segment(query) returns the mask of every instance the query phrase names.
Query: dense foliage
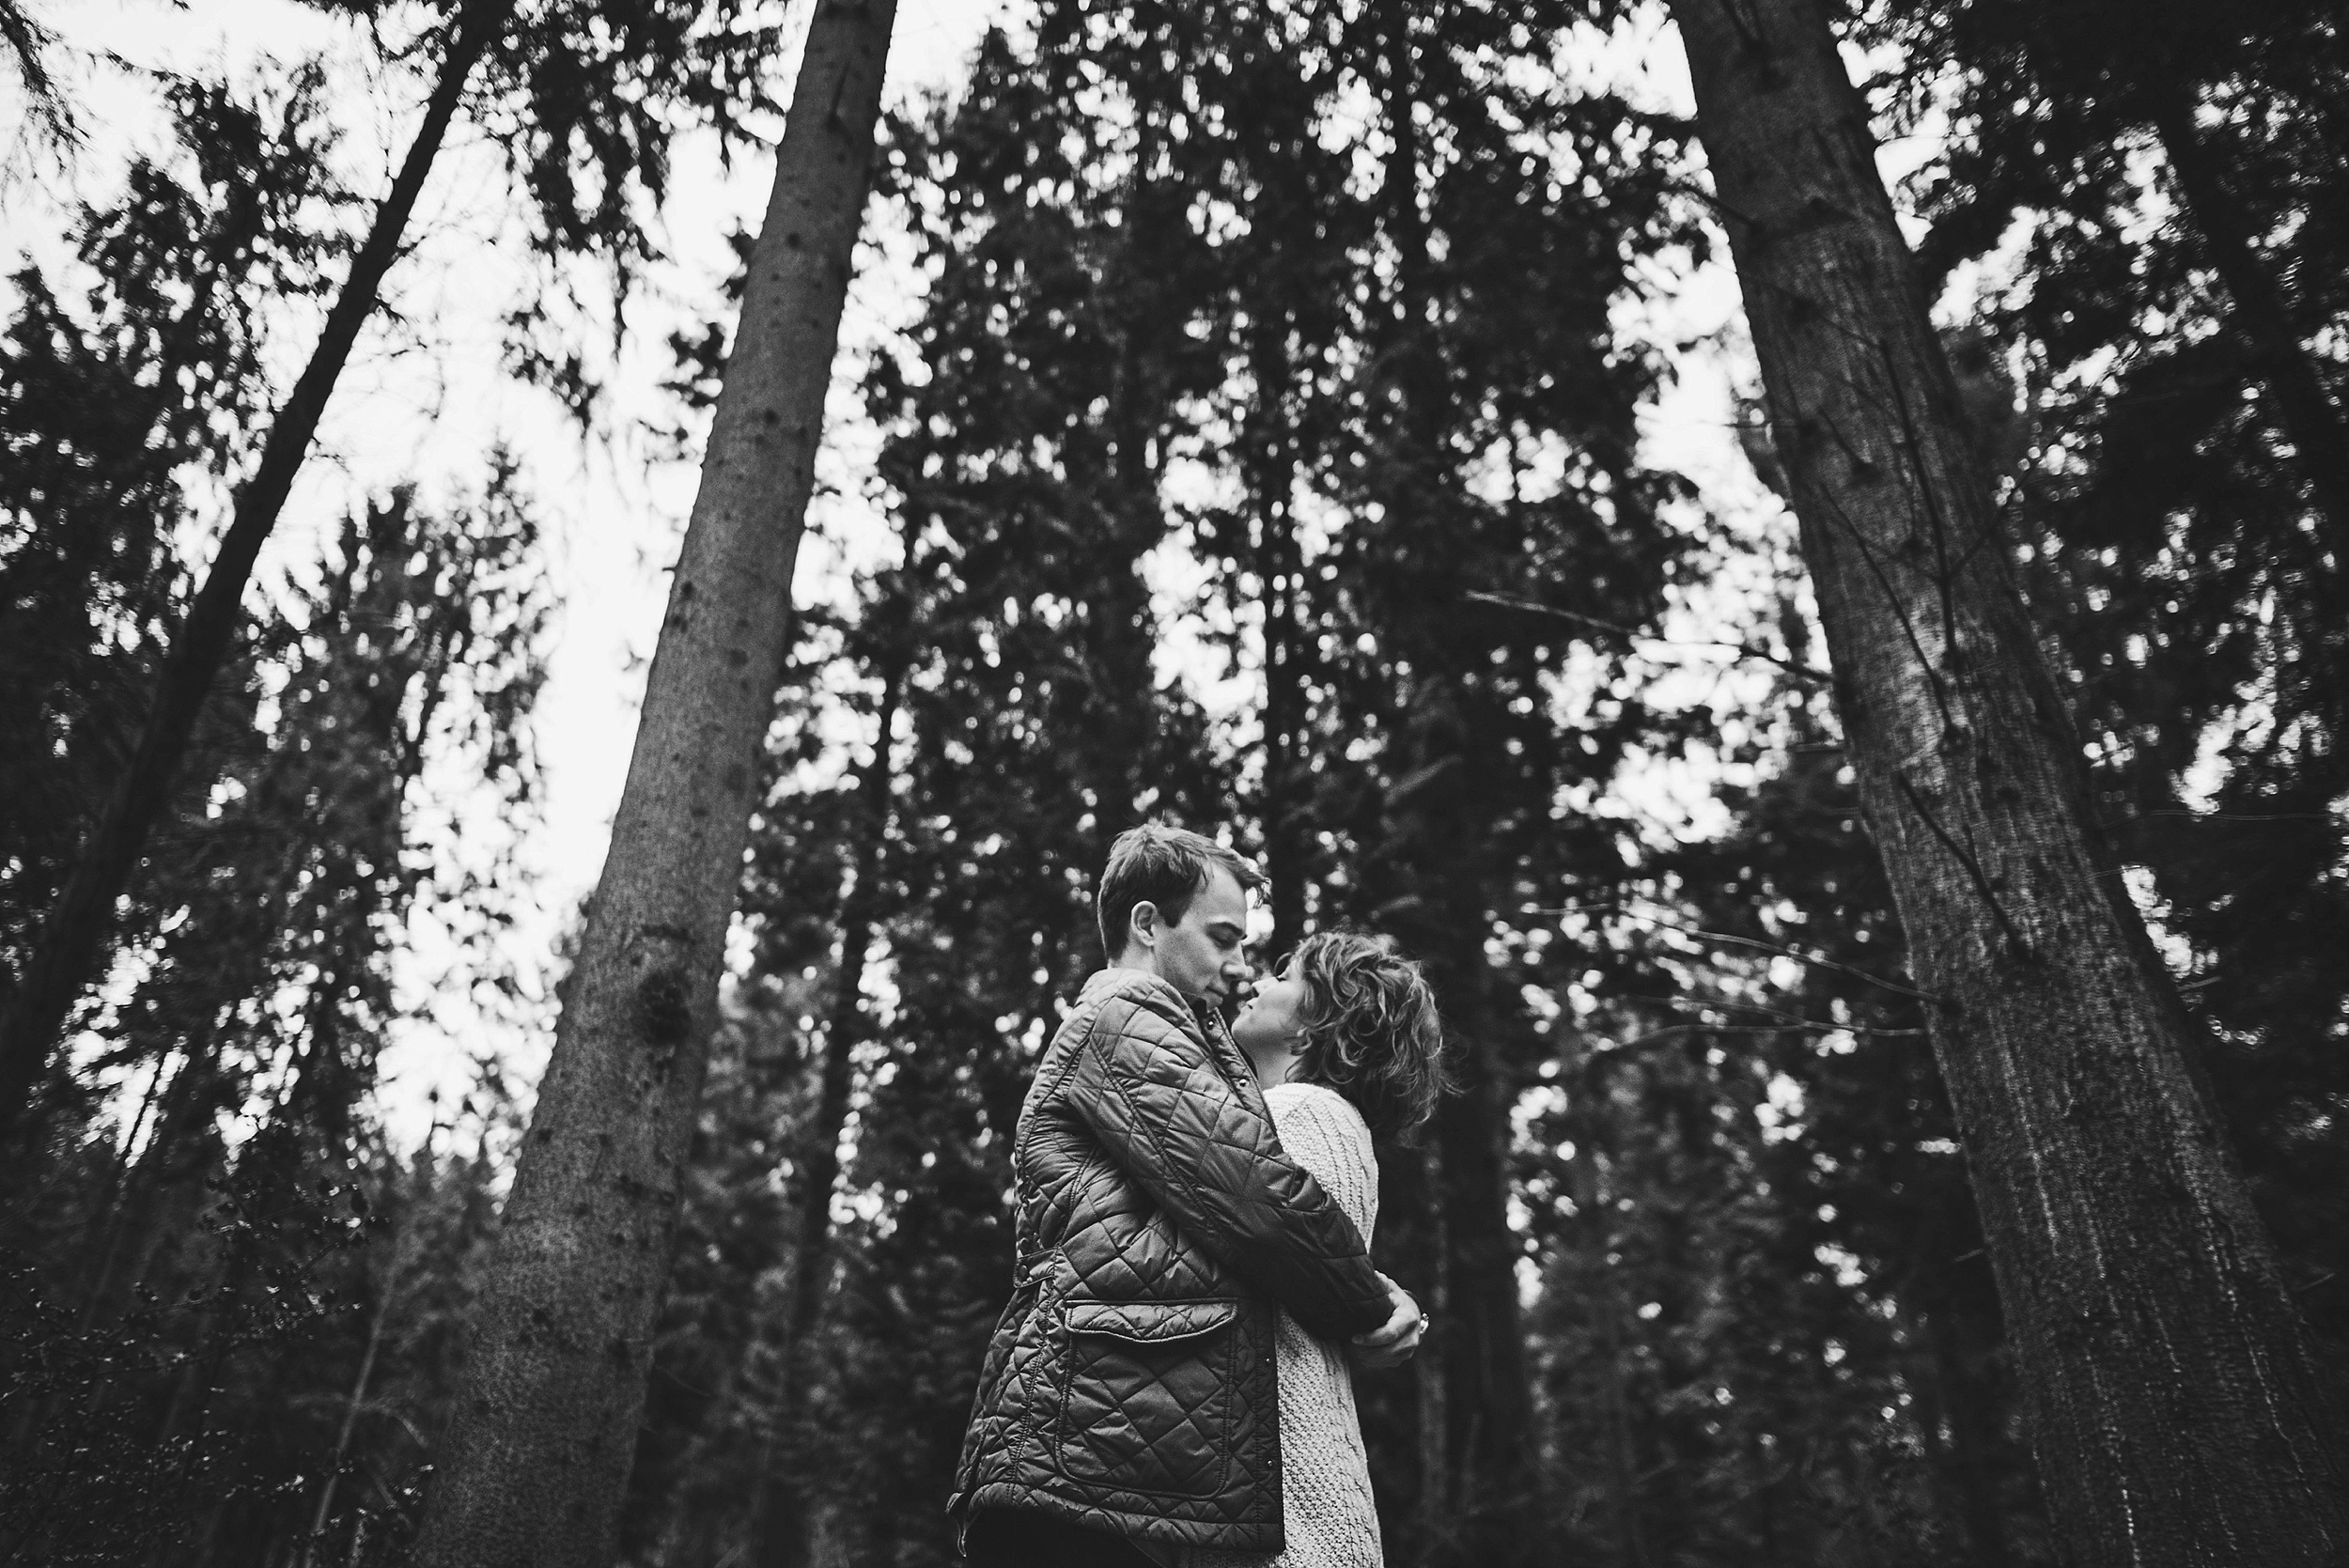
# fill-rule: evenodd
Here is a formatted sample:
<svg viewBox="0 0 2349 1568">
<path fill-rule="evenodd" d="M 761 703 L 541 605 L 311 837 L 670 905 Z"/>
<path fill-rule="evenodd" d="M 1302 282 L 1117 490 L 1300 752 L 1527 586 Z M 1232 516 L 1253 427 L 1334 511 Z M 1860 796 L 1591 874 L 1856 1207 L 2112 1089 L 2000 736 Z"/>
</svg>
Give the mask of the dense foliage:
<svg viewBox="0 0 2349 1568">
<path fill-rule="evenodd" d="M 743 953 L 714 1055 L 623 1530 L 630 1563 L 949 1563 L 943 1500 L 984 1343 L 1008 1288 L 1007 1150 L 1029 1065 L 1097 953 L 1087 885 L 1117 831 L 1150 817 L 1223 829 L 1273 872 L 1266 956 L 1333 922 L 1388 930 L 1430 964 L 1465 1087 L 1418 1144 L 1382 1149 L 1381 1263 L 1426 1300 L 1437 1328 L 1415 1366 L 1361 1383 L 1392 1561 L 1436 1564 L 2032 1564 L 2052 1561 L 1982 1235 L 1881 869 L 1861 828 L 1799 582 L 1756 619 L 1710 584 L 1777 520 L 1723 520 L 1647 456 L 1641 423 L 1690 346 L 1649 337 L 1662 294 L 1712 249 L 1688 127 L 1591 68 L 1641 16 L 1607 4 L 1042 1 L 985 39 L 955 91 L 896 113 L 877 204 L 923 287 L 912 324 L 861 368 L 889 536 L 838 605 L 803 616 L 742 889 Z M 121 917 L 115 971 L 0 1180 L 0 1543 L 46 1561 L 389 1562 L 413 1524 L 517 1112 L 494 1072 L 416 1148 L 394 1147 L 369 1096 L 414 908 L 439 905 L 479 939 L 458 964 L 494 994 L 510 869 L 440 855 L 427 773 L 457 764 L 523 816 L 548 590 L 521 461 L 494 451 L 451 501 L 397 489 L 339 523 L 217 693 L 167 827 Z M 2203 1072 L 2318 1333 L 2349 1336 L 2349 877 L 2344 877 L 2344 182 L 2349 59 L 2322 10 L 1882 0 L 1852 11 L 1885 125 L 1937 138 L 1904 196 L 2002 477 L 2006 549 L 2069 689 L 2125 859 L 2211 1043 Z M 0 988 L 71 861 L 188 588 L 195 498 L 248 464 L 272 397 L 261 301 L 321 288 L 348 213 L 313 72 L 253 99 L 201 82 L 170 89 L 179 142 L 75 219 L 80 284 L 16 274 L 0 392 Z M 544 4 L 494 59 L 479 113 L 510 119 L 536 244 L 638 267 L 668 145 L 645 84 L 715 60 L 672 104 L 727 122 L 760 101 L 754 46 L 648 0 L 625 23 Z M 536 305 L 515 318 L 521 369 L 586 407 L 585 365 Z M 683 429 L 704 416 L 725 332 L 677 338 Z M 1693 780 L 1727 808 L 1706 833 L 1657 826 L 1661 778 Z M 1689 701 L 1690 663 L 1728 673 Z"/>
</svg>

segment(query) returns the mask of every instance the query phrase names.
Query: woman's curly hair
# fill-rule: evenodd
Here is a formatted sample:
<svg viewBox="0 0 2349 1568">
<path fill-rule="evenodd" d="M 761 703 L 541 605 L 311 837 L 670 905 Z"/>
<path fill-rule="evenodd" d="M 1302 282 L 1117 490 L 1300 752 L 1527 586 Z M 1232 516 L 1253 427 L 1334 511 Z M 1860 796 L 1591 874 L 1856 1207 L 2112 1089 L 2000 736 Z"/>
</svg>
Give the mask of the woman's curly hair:
<svg viewBox="0 0 2349 1568">
<path fill-rule="evenodd" d="M 1325 1084 L 1353 1104 L 1376 1134 L 1407 1136 L 1430 1118 L 1441 1095 L 1453 1088 L 1437 1003 L 1419 964 L 1402 956 L 1389 939 L 1336 930 L 1314 935 L 1301 941 L 1291 961 L 1291 972 L 1307 990 L 1300 1011 L 1301 1036 L 1289 1080 Z"/>
</svg>

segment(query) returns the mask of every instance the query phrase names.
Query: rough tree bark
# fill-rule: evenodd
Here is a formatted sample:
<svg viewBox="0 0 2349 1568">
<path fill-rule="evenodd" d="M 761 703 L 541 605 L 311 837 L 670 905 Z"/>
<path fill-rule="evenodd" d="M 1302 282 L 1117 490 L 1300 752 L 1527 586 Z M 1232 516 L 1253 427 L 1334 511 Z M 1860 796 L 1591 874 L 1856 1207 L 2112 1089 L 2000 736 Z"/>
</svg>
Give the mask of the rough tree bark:
<svg viewBox="0 0 2349 1568">
<path fill-rule="evenodd" d="M 2080 746 L 2005 571 L 1988 481 L 1966 443 L 1953 384 L 1875 162 L 1865 107 L 1844 71 L 1820 0 L 1672 0 L 1691 67 L 1699 112 L 1832 656 L 1838 701 L 1867 819 L 1884 857 L 1970 1165 L 2049 1507 L 2067 1561 L 2082 1567 L 2337 1563 L 2349 1546 L 2349 1473 L 2332 1371 L 2317 1358 L 2195 1079 L 2193 1029 L 2127 897 L 2092 814 Z"/>
<path fill-rule="evenodd" d="M 700 488 L 675 574 L 607 863 L 590 910 L 555 1045 L 472 1323 L 467 1365 L 416 1552 L 428 1568 L 605 1568 L 633 1450 L 732 912 L 761 770 L 758 759 L 789 644 L 791 576 L 807 503 L 847 285 L 864 203 L 894 0 L 831 0 L 814 17 L 712 428 Z"/>
<path fill-rule="evenodd" d="M 137 745 L 44 923 L 19 986 L 0 1018 L 0 1137 L 18 1125 L 37 1093 L 72 1006 L 101 966 L 116 908 L 173 786 L 205 702 L 242 625 L 241 598 L 260 549 L 274 527 L 360 332 L 379 305 L 382 280 L 400 253 L 403 234 L 474 66 L 504 25 L 516 0 L 471 0 L 459 13 L 422 123 L 354 260 L 311 358 L 272 423 L 255 474 L 237 493 L 229 526 L 157 676 Z"/>
</svg>

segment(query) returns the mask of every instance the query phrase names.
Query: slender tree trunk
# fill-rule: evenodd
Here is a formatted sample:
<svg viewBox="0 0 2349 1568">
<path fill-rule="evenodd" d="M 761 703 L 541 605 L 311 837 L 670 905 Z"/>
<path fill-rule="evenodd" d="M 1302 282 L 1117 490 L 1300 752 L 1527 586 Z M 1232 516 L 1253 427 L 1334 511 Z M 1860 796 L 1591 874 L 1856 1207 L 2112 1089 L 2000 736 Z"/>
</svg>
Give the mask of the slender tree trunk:
<svg viewBox="0 0 2349 1568">
<path fill-rule="evenodd" d="M 1272 925 L 1268 952 L 1274 958 L 1292 950 L 1304 934 L 1309 819 L 1302 746 L 1304 653 L 1301 627 L 1302 562 L 1290 505 L 1297 467 L 1294 435 L 1284 412 L 1290 374 L 1285 322 L 1276 318 L 1256 325 L 1251 353 L 1255 391 L 1246 466 L 1256 518 L 1256 567 L 1264 620 L 1265 680 L 1263 816 Z"/>
<path fill-rule="evenodd" d="M 1601 1279 L 1589 1311 L 1599 1326 L 1596 1352 L 1602 1362 L 1607 1408 L 1609 1482 L 1613 1494 L 1616 1548 L 1622 1568 L 1653 1568 L 1645 1541 L 1639 1494 L 1637 1449 L 1632 1419 L 1624 1327 L 1627 1307 L 1609 1257 L 1613 1250 L 1613 1227 L 1597 1164 L 1606 1107 L 1591 1069 L 1589 1054 L 1578 1038 L 1561 1039 L 1560 1080 L 1570 1087 L 1566 1127 L 1575 1150 L 1566 1169 L 1570 1193 Z"/>
<path fill-rule="evenodd" d="M 796 1421 L 803 1381 L 801 1360 L 820 1314 L 831 1270 L 831 1199 L 840 1169 L 839 1149 L 850 1095 L 854 1049 L 867 1035 L 863 988 L 870 947 L 883 908 L 880 882 L 895 774 L 892 766 L 893 735 L 905 672 L 901 666 L 885 673 L 874 757 L 858 782 L 860 827 L 850 892 L 844 909 L 841 962 L 827 1020 L 815 1118 L 805 1134 L 792 1273 L 777 1354 L 777 1383 L 754 1525 L 754 1560 L 760 1568 L 798 1568 L 807 1560 L 810 1523 L 790 1424 Z"/>
<path fill-rule="evenodd" d="M 1491 1036 L 1491 983 L 1482 935 L 1488 925 L 1484 844 L 1490 823 L 1473 820 L 1473 809 L 1391 800 L 1389 818 L 1411 820 L 1400 831 L 1422 894 L 1438 912 L 1423 949 L 1454 1044 L 1460 1089 L 1439 1106 L 1430 1131 L 1432 1189 L 1440 1218 L 1441 1333 L 1426 1353 L 1440 1366 L 1443 1484 L 1430 1522 L 1432 1562 L 1496 1568 L 1534 1560 L 1544 1550 L 1536 1525 L 1535 1434 L 1516 1273 L 1520 1246 L 1508 1222 L 1505 1164 L 1513 1087 Z M 1435 515 L 1446 505 L 1440 487 L 1454 481 L 1444 431 L 1453 391 L 1436 336 L 1435 239 L 1421 207 L 1423 142 L 1416 116 L 1421 30 L 1412 6 L 1393 4 L 1384 8 L 1386 116 L 1394 144 L 1385 173 L 1386 217 L 1395 242 L 1396 380 L 1402 396 L 1397 432 L 1405 455 L 1390 512 L 1402 520 Z M 1419 777 L 1474 778 L 1480 767 L 1475 738 L 1455 721 L 1465 691 L 1439 669 L 1417 669 L 1408 707 L 1397 716 L 1392 764 Z M 1419 587 L 1437 602 L 1457 596 L 1422 582 Z"/>
<path fill-rule="evenodd" d="M 2213 150 L 2195 123 L 2195 105 L 2190 90 L 2180 88 L 2153 96 L 2151 117 L 2197 232 L 2232 301 L 2231 321 L 2249 340 L 2279 424 L 2295 448 L 2296 458 L 2325 521 L 2324 535 L 2336 557 L 2336 573 L 2349 572 L 2349 423 L 2325 387 L 2278 285 L 2256 247 L 2257 225 L 2227 183 L 2221 156 Z"/>
<path fill-rule="evenodd" d="M 101 966 L 117 904 L 156 820 L 170 800 L 180 763 L 217 674 L 230 655 L 242 619 L 241 600 L 259 551 L 275 524 L 360 332 L 378 305 L 382 280 L 397 258 L 410 217 L 475 64 L 509 16 L 515 0 L 472 0 L 459 14 L 424 118 L 389 193 L 381 202 L 307 365 L 273 422 L 255 474 L 238 492 L 229 526 L 159 673 L 135 750 L 43 924 L 19 986 L 0 1018 L 0 1137 L 22 1119 L 37 1093 L 73 1004 Z"/>
<path fill-rule="evenodd" d="M 368 1390 L 379 1354 L 391 1300 L 388 1294 L 372 1316 L 361 1363 L 354 1379 L 308 1530 L 301 1545 L 298 1568 L 310 1568 L 332 1515 L 334 1500 L 359 1415 Z"/>
<path fill-rule="evenodd" d="M 634 1443 L 745 842 L 762 772 L 758 759 L 789 644 L 791 574 L 807 503 L 847 285 L 864 202 L 894 0 L 833 0 L 813 19 L 692 515 L 675 576 L 607 863 L 591 908 L 555 1046 L 472 1324 L 470 1359 L 416 1550 L 427 1568 L 605 1568 Z"/>
<path fill-rule="evenodd" d="M 1517 1261 L 1523 1250 L 1507 1216 L 1506 1161 L 1511 1089 L 1484 1023 L 1490 1011 L 1479 1003 L 1481 973 L 1455 966 L 1446 1003 L 1459 1009 L 1453 1033 L 1461 1088 L 1438 1110 L 1433 1133 L 1440 1157 L 1435 1184 L 1443 1213 L 1445 1331 L 1438 1351 L 1446 1381 L 1447 1454 L 1457 1551 L 1446 1560 L 1486 1568 L 1534 1560 L 1542 1550 L 1537 1524 L 1534 1420 L 1518 1296 Z M 1482 920 L 1464 921 L 1463 929 L 1482 931 Z"/>
<path fill-rule="evenodd" d="M 2191 1026 L 2119 880 L 2092 813 L 2080 747 L 2005 572 L 1987 477 L 1968 447 L 1953 385 L 1874 160 L 1864 104 L 1847 78 L 1820 0 L 1674 0 L 1711 161 L 1819 601 L 1862 804 L 1890 875 L 1975 1184 L 2051 1514 L 2067 1560 L 2081 1567 L 2337 1563 L 2349 1548 L 2349 1478 L 2332 1369 L 2318 1360 L 2195 1077 Z"/>
<path fill-rule="evenodd" d="M 1108 427 L 1113 435 L 1108 477 L 1112 502 L 1096 546 L 1103 558 L 1089 629 L 1093 656 L 1101 669 L 1127 678 L 1109 678 L 1105 691 L 1136 694 L 1150 690 L 1156 641 L 1149 589 L 1140 570 L 1141 559 L 1165 536 L 1166 516 L 1159 487 L 1169 416 L 1159 377 L 1159 337 L 1167 330 L 1167 319 L 1145 312 L 1120 334 Z M 1094 845 L 1088 862 L 1101 864 L 1116 836 L 1143 819 L 1136 806 L 1137 781 L 1155 772 L 1162 749 L 1148 705 L 1128 699 L 1096 704 L 1091 720 L 1097 728 L 1089 761 Z M 1138 127 L 1133 194 L 1127 205 L 1127 244 L 1117 265 L 1145 269 L 1158 263 L 1152 240 L 1171 225 L 1182 224 L 1179 207 L 1170 210 L 1163 182 L 1154 173 L 1164 131 L 1155 115 L 1145 115 Z"/>
<path fill-rule="evenodd" d="M 424 1237 L 417 1220 L 418 1210 L 428 1201 L 437 1172 L 432 1150 L 442 1126 L 436 1122 L 414 1158 L 415 1189 L 400 1215 L 380 1296 L 370 1318 L 362 1361 L 355 1374 L 308 1530 L 298 1552 L 297 1568 L 308 1568 L 321 1548 L 324 1533 L 332 1518 L 334 1501 L 381 1348 L 391 1311 L 397 1302 L 399 1287 L 424 1249 Z M 348 1560 L 357 1561 L 356 1539 Z"/>
<path fill-rule="evenodd" d="M 163 1097 L 167 1062 L 160 1052 L 154 1059 L 148 1084 L 130 1130 L 114 1153 L 101 1196 L 83 1230 L 86 1252 L 78 1286 L 82 1299 L 77 1317 L 76 1332 L 88 1332 L 111 1284 L 121 1240 L 124 1189 L 135 1168 L 135 1154 L 149 1118 Z"/>
<path fill-rule="evenodd" d="M 1397 1372 L 1357 1376 L 1374 1471 L 1394 1477 L 1394 1485 L 1381 1485 L 1380 1496 L 1399 1528 L 1388 1539 L 1397 1561 L 1417 1564 L 1432 1561 L 1452 1529 L 1447 1489 L 1446 1390 L 1442 1348 L 1449 1323 L 1442 1214 L 1436 1196 L 1440 1158 L 1436 1150 L 1382 1143 L 1377 1152 L 1379 1203 L 1375 1247 L 1380 1267 L 1412 1289 L 1427 1320 L 1427 1335 L 1416 1356 Z"/>
<path fill-rule="evenodd" d="M 1967 1533 L 1968 1568 L 2009 1568 L 2014 1556 L 2007 1533 L 2007 1509 L 1999 1489 L 1999 1450 L 2001 1436 L 1996 1387 L 1981 1366 L 1982 1348 L 1959 1307 L 1945 1297 L 1926 1311 L 1924 1325 L 1933 1362 L 1933 1378 L 1940 1412 L 1949 1424 L 1948 1441 L 1937 1462 Z"/>
</svg>

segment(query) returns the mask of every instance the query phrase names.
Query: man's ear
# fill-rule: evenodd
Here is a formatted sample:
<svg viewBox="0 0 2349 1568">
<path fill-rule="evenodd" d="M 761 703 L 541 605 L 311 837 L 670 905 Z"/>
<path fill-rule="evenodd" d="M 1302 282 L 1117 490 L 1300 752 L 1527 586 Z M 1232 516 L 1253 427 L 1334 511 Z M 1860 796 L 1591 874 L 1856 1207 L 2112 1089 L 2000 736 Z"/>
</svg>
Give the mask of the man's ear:
<svg viewBox="0 0 2349 1568">
<path fill-rule="evenodd" d="M 1129 917 L 1127 942 L 1128 948 L 1138 943 L 1145 948 L 1154 949 L 1165 924 L 1160 912 L 1153 902 L 1142 901 L 1135 905 Z"/>
</svg>

